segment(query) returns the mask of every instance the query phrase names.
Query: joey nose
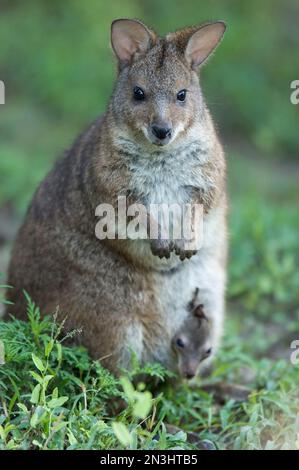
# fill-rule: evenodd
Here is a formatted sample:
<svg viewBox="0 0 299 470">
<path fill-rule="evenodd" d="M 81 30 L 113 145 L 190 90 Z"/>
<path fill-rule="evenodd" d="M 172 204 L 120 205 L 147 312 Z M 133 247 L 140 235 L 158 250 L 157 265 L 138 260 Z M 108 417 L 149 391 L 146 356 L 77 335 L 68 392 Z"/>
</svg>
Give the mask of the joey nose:
<svg viewBox="0 0 299 470">
<path fill-rule="evenodd" d="M 189 380 L 190 380 L 195 377 L 195 374 L 193 372 L 189 371 L 185 373 L 185 378 Z"/>
<path fill-rule="evenodd" d="M 161 140 L 163 140 L 171 136 L 171 128 L 167 127 L 164 127 L 153 124 L 152 127 L 152 131 L 155 137 L 156 137 Z"/>
</svg>

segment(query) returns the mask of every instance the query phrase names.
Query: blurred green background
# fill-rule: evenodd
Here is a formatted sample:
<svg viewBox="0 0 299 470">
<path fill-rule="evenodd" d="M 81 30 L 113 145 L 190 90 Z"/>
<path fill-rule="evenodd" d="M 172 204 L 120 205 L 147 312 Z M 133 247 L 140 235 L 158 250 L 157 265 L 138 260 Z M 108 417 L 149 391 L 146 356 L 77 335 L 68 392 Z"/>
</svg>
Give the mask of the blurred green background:
<svg viewBox="0 0 299 470">
<path fill-rule="evenodd" d="M 290 83 L 299 72 L 298 33 L 299 5 L 297 0 L 269 0 L 245 2 L 230 0 L 212 0 L 203 2 L 167 0 L 118 0 L 108 3 L 101 0 L 63 0 L 29 0 L 22 2 L 11 0 L 0 0 L 0 77 L 6 84 L 6 105 L 0 108 L 0 160 L 0 204 L 8 200 L 24 211 L 33 188 L 50 166 L 57 153 L 69 145 L 78 131 L 104 110 L 110 95 L 115 74 L 115 64 L 109 45 L 110 22 L 117 17 L 139 17 L 161 34 L 189 25 L 216 19 L 224 19 L 229 24 L 225 39 L 214 57 L 202 72 L 202 82 L 206 97 L 229 151 L 233 146 L 241 144 L 251 149 L 253 155 L 262 154 L 264 160 L 271 166 L 271 159 L 294 160 L 298 157 L 298 107 L 290 105 Z"/>
<path fill-rule="evenodd" d="M 254 327 L 254 352 L 271 351 L 277 342 L 287 342 L 290 334 L 299 330 L 298 211 L 299 144 L 298 139 L 299 107 L 290 104 L 290 82 L 299 78 L 298 0 L 269 0 L 244 2 L 232 0 L 214 0 L 199 2 L 192 0 L 116 0 L 109 2 L 98 0 L 29 0 L 25 1 L 0 0 L 0 79 L 6 83 L 6 104 L 0 107 L 0 270 L 5 272 L 11 244 L 17 226 L 36 187 L 60 152 L 69 146 L 74 138 L 87 124 L 104 111 L 112 90 L 115 73 L 115 64 L 109 44 L 110 24 L 113 19 L 121 17 L 138 17 L 161 34 L 189 25 L 223 18 L 229 26 L 224 40 L 214 56 L 202 71 L 202 85 L 225 146 L 229 165 L 231 254 L 230 261 L 230 279 L 228 291 L 229 311 L 238 313 L 235 322 L 250 331 Z M 270 336 L 264 334 L 264 325 L 272 327 Z M 283 345 L 281 354 L 289 352 Z"/>
</svg>

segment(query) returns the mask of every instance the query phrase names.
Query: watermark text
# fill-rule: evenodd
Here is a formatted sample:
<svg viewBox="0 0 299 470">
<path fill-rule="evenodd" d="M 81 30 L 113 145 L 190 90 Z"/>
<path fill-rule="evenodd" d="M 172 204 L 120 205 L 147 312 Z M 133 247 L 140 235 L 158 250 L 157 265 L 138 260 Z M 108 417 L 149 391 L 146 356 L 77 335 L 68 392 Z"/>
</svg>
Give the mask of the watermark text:
<svg viewBox="0 0 299 470">
<path fill-rule="evenodd" d="M 0 80 L 0 105 L 3 104 L 5 104 L 5 87 L 4 82 Z"/>
<path fill-rule="evenodd" d="M 292 80 L 290 87 L 293 91 L 290 96 L 290 100 L 293 105 L 295 105 L 299 104 L 299 80 L 294 80 L 293 82 Z"/>
<path fill-rule="evenodd" d="M 189 203 L 183 204 L 174 203 L 170 204 L 165 203 L 157 204 L 151 203 L 146 206 L 140 203 L 128 204 L 126 196 L 119 196 L 117 203 L 117 208 L 110 204 L 101 204 L 96 208 L 95 215 L 100 218 L 96 225 L 95 232 L 97 238 L 101 240 L 107 239 L 154 240 L 178 240 L 183 241 L 183 246 L 185 250 L 199 250 L 202 244 L 203 220 L 203 208 L 201 204 L 193 204 Z"/>
</svg>

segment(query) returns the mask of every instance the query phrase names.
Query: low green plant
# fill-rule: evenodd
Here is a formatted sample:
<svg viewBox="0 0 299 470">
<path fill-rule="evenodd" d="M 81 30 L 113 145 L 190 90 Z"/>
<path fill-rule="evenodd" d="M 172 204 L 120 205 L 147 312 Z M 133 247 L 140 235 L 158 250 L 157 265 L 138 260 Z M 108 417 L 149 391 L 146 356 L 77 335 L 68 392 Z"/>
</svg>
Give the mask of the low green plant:
<svg viewBox="0 0 299 470">
<path fill-rule="evenodd" d="M 250 449 L 271 448 L 298 448 L 299 429 L 298 406 L 298 367 L 288 365 L 286 361 L 273 362 L 268 359 L 258 360 L 244 352 L 237 336 L 226 337 L 211 376 L 192 386 L 182 382 L 176 386 L 164 383 L 153 396 L 144 383 L 133 385 L 134 377 L 146 374 L 151 378 L 165 379 L 168 374 L 161 365 L 147 365 L 142 368 L 133 360 L 132 370 L 118 379 L 114 377 L 96 361 L 92 361 L 84 347 L 68 347 L 62 324 L 57 323 L 57 316 L 42 318 L 39 310 L 28 297 L 28 323 L 13 319 L 9 322 L 0 322 L 0 337 L 5 349 L 4 364 L 0 365 L 0 449 L 191 449 L 201 441 L 210 443 L 216 448 Z M 245 378 L 242 369 L 247 368 L 252 377 L 245 397 L 240 400 L 229 393 L 220 403 L 213 391 L 222 383 L 238 384 Z M 169 425 L 175 430 L 168 433 Z"/>
<path fill-rule="evenodd" d="M 118 380 L 114 377 L 96 361 L 92 361 L 83 347 L 68 347 L 65 342 L 69 335 L 63 336 L 63 324 L 57 323 L 57 316 L 41 318 L 40 311 L 28 296 L 28 322 L 23 322 L 16 319 L 0 323 L 0 338 L 5 350 L 4 363 L 0 367 L 0 449 L 76 449 L 159 448 L 159 437 L 167 434 L 160 420 L 155 419 L 156 412 L 160 397 L 153 398 L 151 394 L 142 383 L 135 388 L 130 380 L 134 375 L 132 371 Z M 161 366 L 140 368 L 135 364 L 135 374 L 144 373 L 145 369 L 149 376 L 163 378 L 166 374 Z M 167 448 L 181 443 L 181 437 L 170 436 L 167 440 Z M 124 404 L 116 416 L 112 416 L 109 409 L 119 402 Z"/>
</svg>

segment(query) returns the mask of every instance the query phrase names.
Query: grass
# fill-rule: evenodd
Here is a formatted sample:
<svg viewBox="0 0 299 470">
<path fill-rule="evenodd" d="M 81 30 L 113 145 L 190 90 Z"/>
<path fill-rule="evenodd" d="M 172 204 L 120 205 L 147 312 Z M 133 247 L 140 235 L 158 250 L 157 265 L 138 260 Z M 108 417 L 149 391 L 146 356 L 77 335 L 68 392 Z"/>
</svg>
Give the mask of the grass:
<svg viewBox="0 0 299 470">
<path fill-rule="evenodd" d="M 63 344 L 69 335 L 63 337 L 63 325 L 58 325 L 54 317 L 41 319 L 39 310 L 28 297 L 28 323 L 16 320 L 0 324 L 0 335 L 3 340 L 5 355 L 5 364 L 1 366 L 0 373 L 1 412 L 0 419 L 0 449 L 100 449 L 135 448 L 158 449 L 184 445 L 185 435 L 182 431 L 173 436 L 167 434 L 161 418 L 157 417 L 157 409 L 161 400 L 160 396 L 153 398 L 151 393 L 140 383 L 136 390 L 130 381 L 138 373 L 146 373 L 152 377 L 164 378 L 168 375 L 159 364 L 141 368 L 134 364 L 131 372 L 117 380 L 97 362 L 92 361 L 84 348 L 71 348 Z M 116 405 L 123 409 L 116 417 L 110 418 Z"/>
<path fill-rule="evenodd" d="M 136 388 L 131 384 L 135 375 L 142 373 L 165 380 L 167 373 L 160 365 L 148 365 L 142 369 L 135 363 L 131 372 L 123 375 L 120 380 L 116 379 L 97 362 L 92 361 L 84 348 L 78 347 L 71 348 L 66 345 L 62 326 L 56 323 L 55 316 L 41 319 L 39 309 L 28 299 L 28 323 L 16 320 L 6 323 L 0 322 L 0 336 L 5 348 L 5 364 L 0 366 L 0 449 L 191 449 L 197 446 L 194 436 L 211 448 L 254 449 L 299 448 L 298 389 L 298 366 L 292 366 L 283 360 L 256 359 L 248 354 L 237 336 L 227 335 L 211 376 L 190 387 L 184 382 L 173 388 L 165 382 L 154 396 L 140 383 Z M 230 392 L 219 399 L 207 390 L 216 390 L 223 383 L 236 384 Z M 175 426 L 175 434 L 168 433 L 166 424 Z M 239 387 L 246 376 L 251 378 L 245 387 Z M 121 404 L 121 411 L 116 410 Z"/>
</svg>

